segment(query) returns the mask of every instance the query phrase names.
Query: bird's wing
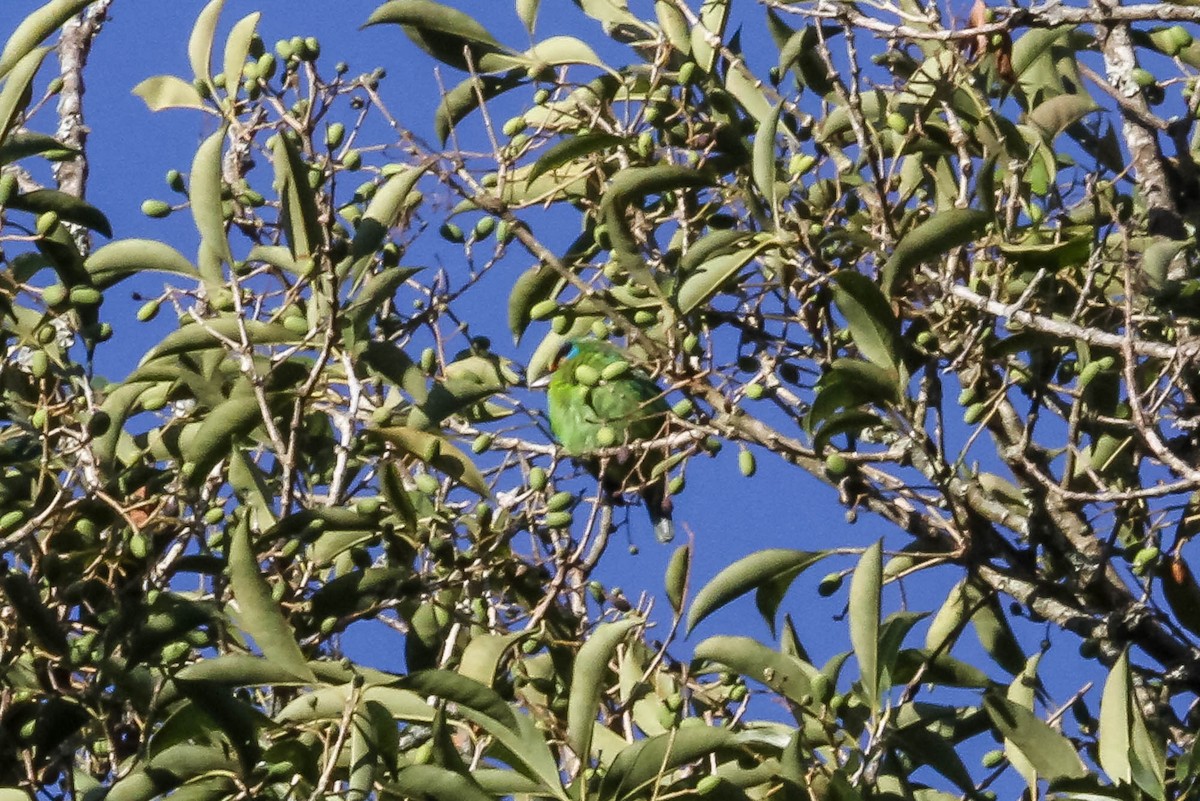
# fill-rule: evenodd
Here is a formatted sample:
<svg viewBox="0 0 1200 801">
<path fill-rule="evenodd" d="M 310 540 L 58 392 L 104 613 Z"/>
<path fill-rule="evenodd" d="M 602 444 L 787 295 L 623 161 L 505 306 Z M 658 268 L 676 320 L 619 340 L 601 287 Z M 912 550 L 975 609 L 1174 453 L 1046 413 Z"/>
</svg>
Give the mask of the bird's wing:
<svg viewBox="0 0 1200 801">
<path fill-rule="evenodd" d="M 615 429 L 620 438 L 631 440 L 655 438 L 661 428 L 668 408 L 657 385 L 647 378 L 634 376 L 613 381 L 594 387 L 589 394 L 589 404 L 595 411 L 595 416 Z"/>
</svg>

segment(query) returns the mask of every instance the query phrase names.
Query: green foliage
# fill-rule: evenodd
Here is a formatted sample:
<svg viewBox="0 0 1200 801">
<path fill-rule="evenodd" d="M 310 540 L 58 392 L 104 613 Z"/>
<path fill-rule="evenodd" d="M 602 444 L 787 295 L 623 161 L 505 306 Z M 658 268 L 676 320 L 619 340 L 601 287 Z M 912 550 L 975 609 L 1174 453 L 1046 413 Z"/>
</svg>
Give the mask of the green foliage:
<svg viewBox="0 0 1200 801">
<path fill-rule="evenodd" d="M 0 420 L 0 798 L 251 798 L 624 799 L 695 797 L 929 801 L 993 798 L 993 787 L 1063 799 L 1186 799 L 1197 793 L 1196 702 L 1200 590 L 1190 568 L 1200 486 L 1195 457 L 1198 177 L 1193 149 L 1200 50 L 1185 3 L 1129 6 L 1129 21 L 1103 18 L 1101 4 L 993 11 L 966 34 L 915 4 L 775 3 L 764 18 L 727 0 L 655 0 L 653 16 L 618 0 L 577 0 L 580 38 L 538 34 L 539 2 L 515 0 L 522 45 L 506 44 L 494 3 L 383 2 L 364 21 L 410 40 L 454 77 L 432 122 L 442 145 L 430 149 L 393 110 L 413 86 L 392 87 L 381 70 L 354 76 L 311 36 L 263 44 L 256 11 L 222 28 L 223 0 L 205 4 L 185 42 L 190 75 L 154 75 L 131 89 L 154 112 L 194 109 L 213 119 L 190 162 L 167 174 L 173 199 L 141 204 L 150 219 L 190 212 L 200 247 L 112 237 L 109 217 L 68 185 L 38 186 L 48 164 L 79 164 L 88 154 L 56 138 L 47 88 L 49 39 L 87 4 L 53 0 L 13 25 L 0 52 Z M 614 531 L 613 497 L 666 486 L 685 508 L 688 464 L 730 442 L 726 468 L 753 479 L 766 458 L 826 484 L 852 523 L 867 512 L 886 524 L 870 547 L 823 532 L 822 548 L 729 553 L 729 565 L 705 582 L 692 574 L 696 553 L 733 547 L 703 529 L 669 560 L 661 605 L 601 583 L 596 572 Z M 587 437 L 548 443 L 532 383 L 568 340 L 613 341 L 600 362 L 571 367 L 576 411 L 623 404 L 618 420 L 647 409 L 655 425 L 626 437 L 588 417 Z M 820 561 L 830 571 L 815 589 L 846 607 L 832 656 L 819 666 L 795 621 L 814 604 L 807 570 Z M 178 321 L 123 378 L 100 376 L 112 325 L 134 328 L 167 312 Z M 373 624 L 405 658 L 403 674 L 366 668 L 342 654 L 341 633 L 354 624 Z M 532 349 L 523 373 L 472 321 L 505 285 L 509 332 Z M 751 594 L 776 643 L 718 631 L 728 606 Z M 155 287 L 132 319 L 114 319 L 106 299 L 132 285 Z M 742 52 L 752 26 L 765 24 L 779 51 L 770 56 Z M 642 469 L 575 471 L 570 460 L 636 459 Z M 736 500 L 752 505 L 761 480 L 738 483 Z"/>
</svg>

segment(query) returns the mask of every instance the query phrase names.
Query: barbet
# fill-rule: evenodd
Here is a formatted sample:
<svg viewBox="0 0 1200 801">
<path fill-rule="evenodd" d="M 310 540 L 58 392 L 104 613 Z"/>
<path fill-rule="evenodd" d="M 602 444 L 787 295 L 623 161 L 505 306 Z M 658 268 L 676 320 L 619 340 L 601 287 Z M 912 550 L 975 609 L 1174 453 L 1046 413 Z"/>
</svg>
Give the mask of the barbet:
<svg viewBox="0 0 1200 801">
<path fill-rule="evenodd" d="M 637 487 L 646 506 L 658 541 L 668 542 L 673 538 L 672 505 L 667 489 L 667 472 L 654 476 L 654 468 L 667 456 L 664 449 L 641 449 L 638 444 L 660 438 L 666 431 L 671 411 L 658 385 L 645 373 L 632 367 L 615 346 L 598 340 L 582 339 L 565 344 L 552 365 L 553 372 L 548 387 L 548 413 L 551 432 L 561 446 L 600 479 L 605 490 L 615 496 L 628 487 Z M 592 455 L 600 448 L 622 446 L 617 454 L 602 460 Z"/>
</svg>

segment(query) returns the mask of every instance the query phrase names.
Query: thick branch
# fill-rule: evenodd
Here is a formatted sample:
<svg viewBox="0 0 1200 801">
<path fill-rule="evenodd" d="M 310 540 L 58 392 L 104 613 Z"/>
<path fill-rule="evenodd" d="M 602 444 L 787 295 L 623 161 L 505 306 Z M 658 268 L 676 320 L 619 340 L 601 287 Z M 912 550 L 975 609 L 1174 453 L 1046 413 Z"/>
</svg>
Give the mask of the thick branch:
<svg viewBox="0 0 1200 801">
<path fill-rule="evenodd" d="M 87 10 L 68 21 L 63 27 L 58 46 L 58 54 L 62 84 L 57 107 L 59 121 L 57 136 L 59 141 L 79 151 L 80 156 L 55 164 L 55 178 L 60 190 L 75 197 L 85 197 L 88 172 L 88 164 L 85 148 L 89 130 L 84 121 L 83 102 L 85 87 L 83 75 L 94 39 L 106 19 L 112 0 L 99 0 Z M 89 242 L 89 234 L 79 227 L 75 232 L 76 239 L 85 253 Z"/>
</svg>

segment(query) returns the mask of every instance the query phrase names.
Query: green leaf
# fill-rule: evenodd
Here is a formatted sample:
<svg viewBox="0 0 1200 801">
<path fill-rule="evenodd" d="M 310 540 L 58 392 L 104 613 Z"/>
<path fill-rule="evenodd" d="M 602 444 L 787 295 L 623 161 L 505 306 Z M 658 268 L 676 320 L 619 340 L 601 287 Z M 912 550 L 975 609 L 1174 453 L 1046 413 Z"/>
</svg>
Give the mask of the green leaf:
<svg viewBox="0 0 1200 801">
<path fill-rule="evenodd" d="M 528 180 L 531 181 L 568 163 L 596 153 L 612 150 L 627 142 L 627 138 L 603 132 L 590 131 L 564 139 L 544 151 L 532 167 L 528 175 Z"/>
<path fill-rule="evenodd" d="M 167 748 L 153 755 L 150 759 L 138 762 L 104 794 L 105 801 L 147 801 L 164 796 L 185 783 L 206 775 L 220 773 L 235 775 L 238 771 L 236 760 L 226 749 L 216 745 L 179 744 Z M 228 778 L 222 776 L 222 781 L 229 782 Z"/>
<path fill-rule="evenodd" d="M 223 125 L 198 147 L 192 163 L 189 194 L 194 220 L 204 246 L 224 262 L 231 264 L 233 260 L 226 234 L 222 201 L 222 154 L 227 127 Z M 213 0 L 209 7 L 220 4 L 221 0 Z"/>
<path fill-rule="evenodd" d="M 518 16 L 528 33 L 532 34 L 535 30 L 537 17 L 540 7 L 540 0 L 516 0 L 516 11 Z"/>
<path fill-rule="evenodd" d="M 1083 94 L 1065 94 L 1047 98 L 1027 115 L 1026 121 L 1039 130 L 1048 143 L 1052 141 L 1056 136 L 1088 114 L 1102 109 L 1087 93 Z"/>
<path fill-rule="evenodd" d="M 955 208 L 936 213 L 905 234 L 896 245 L 881 271 L 881 288 L 884 295 L 890 297 L 917 264 L 933 260 L 952 249 L 973 242 L 983 233 L 993 216 L 988 212 L 972 209 L 959 209 Z"/>
<path fill-rule="evenodd" d="M 604 63 L 590 46 L 576 37 L 559 35 L 551 37 L 537 43 L 523 54 L 513 60 L 531 67 L 539 67 L 546 66 L 553 67 L 576 64 L 587 65 L 611 72 L 610 68 Z M 496 56 L 495 61 L 503 63 L 504 56 Z"/>
<path fill-rule="evenodd" d="M 468 78 L 444 94 L 435 113 L 434 129 L 440 143 L 445 144 L 451 132 L 459 122 L 480 106 L 481 98 L 485 102 L 510 90 L 529 82 L 524 70 L 515 70 L 508 74 L 500 76 L 481 76 Z"/>
<path fill-rule="evenodd" d="M 286 136 L 276 135 L 273 140 L 272 155 L 275 171 L 274 188 L 280 198 L 281 208 L 281 225 L 287 237 L 293 256 L 303 265 L 312 259 L 318 247 L 323 244 L 324 231 L 320 223 L 316 200 L 315 191 L 304 178 L 308 168 L 294 144 Z"/>
<path fill-rule="evenodd" d="M 626 208 L 635 201 L 648 195 L 683 189 L 710 186 L 715 182 L 715 177 L 708 173 L 677 165 L 662 164 L 650 167 L 635 167 L 621 170 L 613 179 L 601 200 L 601 217 L 608 224 L 614 252 L 618 258 L 639 261 L 638 246 L 625 216 Z"/>
<path fill-rule="evenodd" d="M 1119 784 L 1129 784 L 1132 778 L 1131 745 L 1132 719 L 1128 653 L 1127 652 L 1112 666 L 1103 689 L 1100 710 L 1098 741 L 1098 757 L 1100 765 L 1111 780 Z"/>
<path fill-rule="evenodd" d="M 435 765 L 410 765 L 402 768 L 394 783 L 383 785 L 381 798 L 398 800 L 413 798 L 430 799 L 434 801 L 493 801 L 492 796 L 486 792 L 468 775 L 461 774 Z"/>
<path fill-rule="evenodd" d="M 717 256 L 732 252 L 744 241 L 754 236 L 753 232 L 736 229 L 714 229 L 690 245 L 688 249 L 680 259 L 678 270 L 681 275 L 686 275 L 692 273 L 702 265 Z"/>
<path fill-rule="evenodd" d="M 371 609 L 375 604 L 410 593 L 412 571 L 407 568 L 371 567 L 343 573 L 325 583 L 310 596 L 310 608 L 313 619 L 341 618 Z M 378 529 L 376 520 L 357 530 L 328 530 L 319 535 L 312 546 L 312 560 L 314 565 L 325 565 L 333 563 L 337 556 L 352 547 L 370 540 Z"/>
<path fill-rule="evenodd" d="M 405 352 L 392 342 L 373 340 L 368 342 L 361 356 L 362 363 L 406 392 L 417 403 L 423 403 L 427 396 L 426 378 L 419 365 L 410 358 Z"/>
<path fill-rule="evenodd" d="M 1026 656 L 1015 636 L 1001 606 L 999 599 L 990 589 L 987 596 L 981 596 L 982 589 L 972 584 L 967 584 L 965 590 L 966 603 L 975 610 L 971 620 L 977 636 L 984 649 L 1001 668 L 1013 675 L 1019 675 L 1026 667 Z"/>
<path fill-rule="evenodd" d="M 791 33 L 781 49 L 778 65 L 778 70 L 781 75 L 791 68 L 800 87 L 807 87 L 821 97 L 825 97 L 834 91 L 836 85 L 829 75 L 828 68 L 820 54 L 818 31 L 816 25 L 807 25 Z M 843 32 L 840 25 L 824 25 L 821 35 L 827 40 Z"/>
<path fill-rule="evenodd" d="M 955 750 L 955 741 L 938 730 L 943 721 L 935 717 L 907 723 L 905 713 L 913 707 L 901 708 L 898 719 L 905 724 L 895 729 L 895 743 L 918 764 L 929 765 L 951 781 L 970 797 L 975 792 L 975 782 Z"/>
<path fill-rule="evenodd" d="M 176 674 L 175 678 L 184 681 L 213 683 L 236 687 L 265 686 L 303 686 L 309 683 L 306 679 L 299 678 L 293 671 L 266 657 L 243 653 L 227 653 L 187 665 Z"/>
<path fill-rule="evenodd" d="M 244 330 L 251 345 L 261 346 L 279 344 L 290 344 L 298 341 L 302 337 L 280 324 L 223 317 L 205 321 L 203 325 L 189 325 L 168 334 L 159 344 L 149 351 L 140 364 L 144 365 L 157 359 L 203 349 L 226 348 L 229 341 L 240 342 Z"/>
<path fill-rule="evenodd" d="M 1102 693 L 1098 739 L 1100 764 L 1109 777 L 1119 784 L 1133 784 L 1153 798 L 1162 801 L 1165 797 L 1165 765 L 1161 748 L 1152 740 L 1139 704 L 1133 691 L 1128 648 L 1111 668 Z"/>
<path fill-rule="evenodd" d="M 173 247 L 157 240 L 139 239 L 125 239 L 113 242 L 94 251 L 86 258 L 84 265 L 91 276 L 93 285 L 98 288 L 105 289 L 128 277 L 144 272 L 153 271 L 180 275 L 199 280 L 199 274 L 194 265 Z"/>
<path fill-rule="evenodd" d="M 435 429 L 450 415 L 463 414 L 470 419 L 475 419 L 480 402 L 519 382 L 519 375 L 512 369 L 510 361 L 491 353 L 484 353 L 457 358 L 445 366 L 443 376 L 430 390 L 426 399 L 409 414 L 408 426 L 428 430 Z"/>
<path fill-rule="evenodd" d="M 150 110 L 155 112 L 172 108 L 187 108 L 211 112 L 204 99 L 192 84 L 174 75 L 161 75 L 148 78 L 137 84 L 131 93 L 142 99 Z"/>
<path fill-rule="evenodd" d="M 81 152 L 65 145 L 52 136 L 45 134 L 29 131 L 12 132 L 8 137 L 0 137 L 0 166 L 31 156 L 43 154 L 60 154 L 76 156 Z"/>
<path fill-rule="evenodd" d="M 485 479 L 473 462 L 462 452 L 439 435 L 406 427 L 391 427 L 389 428 L 372 429 L 370 433 L 380 437 L 404 451 L 423 460 L 425 454 L 429 453 L 432 447 L 436 447 L 436 455 L 428 464 L 484 497 L 490 495 L 490 490 Z M 437 446 L 431 446 L 431 441 L 437 441 Z"/>
<path fill-rule="evenodd" d="M 636 28 L 644 28 L 642 21 L 628 11 L 627 3 L 623 0 L 574 0 L 586 15 L 604 24 L 607 30 L 625 26 Z"/>
<path fill-rule="evenodd" d="M 760 122 L 755 136 L 753 148 L 752 175 L 757 188 L 764 198 L 770 211 L 770 218 L 775 220 L 777 203 L 776 192 L 776 172 L 778 168 L 778 161 L 776 153 L 776 141 L 779 119 L 783 106 L 782 101 L 774 105 L 770 113 Z"/>
<path fill-rule="evenodd" d="M 302 723 L 326 720 L 340 720 L 344 714 L 346 706 L 355 693 L 360 692 L 363 701 L 377 702 L 384 707 L 393 718 L 410 722 L 427 724 L 433 721 L 436 710 L 429 705 L 423 697 L 409 690 L 394 687 L 378 686 L 368 686 L 357 692 L 349 682 L 338 686 L 324 687 L 313 692 L 301 694 L 288 703 L 274 718 L 280 723 Z"/>
<path fill-rule="evenodd" d="M 543 784 L 537 780 L 531 779 L 513 770 L 490 768 L 478 768 L 473 770 L 471 775 L 483 790 L 493 796 L 507 798 L 516 796 L 523 797 L 538 796 L 544 789 Z"/>
<path fill-rule="evenodd" d="M 396 729 L 389 717 L 386 721 L 386 728 L 376 729 L 364 703 L 353 714 L 350 721 L 350 738 L 348 778 L 345 798 L 349 801 L 366 801 L 374 788 L 377 771 L 382 764 L 384 739 L 379 733 L 390 729 L 390 734 L 395 734 Z"/>
<path fill-rule="evenodd" d="M 468 707 L 459 711 L 463 717 L 479 726 L 495 739 L 489 756 L 509 764 L 530 779 L 538 782 L 541 788 L 540 794 L 549 794 L 562 801 L 566 801 L 568 797 L 562 786 L 558 765 L 549 747 L 544 732 L 530 715 L 520 711 L 515 711 L 515 729 L 500 725 L 495 719 L 475 712 Z"/>
<path fill-rule="evenodd" d="M 898 376 L 900 367 L 900 337 L 899 324 L 884 293 L 868 277 L 853 271 L 843 270 L 834 274 L 833 296 L 835 304 L 847 321 L 853 341 L 863 356 L 876 365 Z"/>
<path fill-rule="evenodd" d="M 368 204 L 355 232 L 351 250 L 352 256 L 356 259 L 375 253 L 385 241 L 388 231 L 397 225 L 406 206 L 406 201 L 420 179 L 432 165 L 427 163 L 404 169 L 388 178 L 379 188 Z"/>
<path fill-rule="evenodd" d="M 61 220 L 83 226 L 111 238 L 112 232 L 110 223 L 101 211 L 85 201 L 67 193 L 51 189 L 39 189 L 9 197 L 7 206 L 12 209 L 38 214 L 53 210 Z"/>
<path fill-rule="evenodd" d="M 744 266 L 765 249 L 773 245 L 769 240 L 763 240 L 733 252 L 717 255 L 701 264 L 681 282 L 676 297 L 676 304 L 682 314 L 687 314 L 706 303 L 724 287 Z"/>
<path fill-rule="evenodd" d="M 514 344 L 518 343 L 532 321 L 530 312 L 537 303 L 557 295 L 556 288 L 565 285 L 558 271 L 551 264 L 541 264 L 530 268 L 524 272 L 513 282 L 508 301 L 508 323 L 514 337 Z"/>
<path fill-rule="evenodd" d="M 643 625 L 643 621 L 636 618 L 629 618 L 619 621 L 601 624 L 585 640 L 575 658 L 571 679 L 567 716 L 567 740 L 577 756 L 584 760 L 589 758 L 593 730 L 606 684 L 605 680 L 609 670 L 609 664 L 617 647 L 634 628 Z"/>
<path fill-rule="evenodd" d="M 203 482 L 217 463 L 228 457 L 237 440 L 247 435 L 263 422 L 262 412 L 257 398 L 251 394 L 238 394 L 230 397 L 218 405 L 207 415 L 196 433 L 186 443 L 186 447 L 182 448 L 183 455 L 192 472 L 189 477 L 192 483 Z"/>
<path fill-rule="evenodd" d="M 878 706 L 881 675 L 879 659 L 879 640 L 881 605 L 882 571 L 882 542 L 878 541 L 867 549 L 862 556 L 852 576 L 849 592 L 849 614 L 850 636 L 854 652 L 860 666 L 863 685 L 873 717 Z"/>
<path fill-rule="evenodd" d="M 669 561 L 665 576 L 665 589 L 668 600 L 674 612 L 678 615 L 682 610 L 682 606 L 690 578 L 692 559 L 692 545 L 682 545 L 677 548 Z"/>
<path fill-rule="evenodd" d="M 390 267 L 370 276 L 354 298 L 353 302 L 345 308 L 345 315 L 352 325 L 365 325 L 372 314 L 376 313 L 385 302 L 392 299 L 400 286 L 411 277 L 419 272 L 421 268 Z"/>
<path fill-rule="evenodd" d="M 495 720 L 510 729 L 515 730 L 517 725 L 513 712 L 507 703 L 490 687 L 466 676 L 449 670 L 431 669 L 413 672 L 402 679 L 397 686 L 413 690 L 423 696 L 433 695 L 478 712 Z"/>
<path fill-rule="evenodd" d="M 197 17 L 188 41 L 188 56 L 195 80 L 208 81 L 211 76 L 212 53 L 217 22 L 224 4 L 224 0 L 210 0 Z"/>
<path fill-rule="evenodd" d="M 231 542 L 229 555 L 230 585 L 237 607 L 240 626 L 257 644 L 264 656 L 290 671 L 298 678 L 315 683 L 316 678 L 297 642 L 294 635 L 279 606 L 272 598 L 271 589 L 261 572 L 251 546 L 248 520 L 243 517 L 243 522 L 233 527 L 229 534 Z"/>
<path fill-rule="evenodd" d="M 695 660 L 706 660 L 726 666 L 735 672 L 765 685 L 775 692 L 801 705 L 811 700 L 811 679 L 819 673 L 814 667 L 795 657 L 775 651 L 750 637 L 730 636 L 719 636 L 709 638 L 696 645 L 693 656 Z"/>
<path fill-rule="evenodd" d="M 507 634 L 480 633 L 473 636 L 464 649 L 457 670 L 464 676 L 489 687 L 493 687 L 500 662 L 506 653 L 516 644 L 532 636 L 534 632 L 526 631 L 518 631 Z"/>
<path fill-rule="evenodd" d="M 464 71 L 475 70 L 489 72 L 505 68 L 508 63 L 498 61 L 494 56 L 501 54 L 511 57 L 518 54 L 499 43 L 491 33 L 473 18 L 458 10 L 431 0 L 395 0 L 377 7 L 368 18 L 366 25 L 392 23 L 401 25 L 405 33 L 417 46 L 436 59 Z M 469 52 L 470 58 L 463 54 Z"/>
<path fill-rule="evenodd" d="M 1040 776 L 1052 781 L 1062 778 L 1079 778 L 1086 775 L 1087 771 L 1073 745 L 1066 737 L 1035 716 L 1032 711 L 995 693 L 988 693 L 985 697 L 984 706 L 990 718 L 1003 735 L 1021 751 Z"/>
<path fill-rule="evenodd" d="M 816 454 L 823 454 L 828 447 L 831 439 L 836 436 L 844 434 L 857 437 L 866 429 L 878 427 L 883 424 L 884 420 L 874 413 L 857 409 L 850 409 L 826 416 L 820 425 L 813 433 L 813 449 Z"/>
<path fill-rule="evenodd" d="M 646 791 L 650 785 L 679 768 L 721 750 L 734 748 L 737 744 L 737 737 L 729 730 L 718 726 L 707 725 L 674 730 L 630 744 L 615 757 L 600 782 L 599 798 L 616 801 L 654 796 Z"/>
<path fill-rule="evenodd" d="M 691 34 L 691 50 L 693 59 L 704 73 L 712 73 L 716 65 L 720 54 L 716 44 L 722 43 L 731 5 L 730 0 L 705 0 L 701 5 L 698 17 L 700 24 L 693 28 Z"/>
<path fill-rule="evenodd" d="M 1030 657 L 1023 669 L 1010 685 L 1007 692 L 1008 700 L 1029 710 L 1033 710 L 1038 681 L 1037 670 L 1042 654 L 1038 653 Z M 1032 798 L 1037 796 L 1037 771 L 1021 751 L 1012 741 L 1005 739 L 1005 752 L 1009 761 L 1025 781 Z"/>
<path fill-rule="evenodd" d="M 0 87 L 0 141 L 7 142 L 18 115 L 26 109 L 30 98 L 29 88 L 43 60 L 50 48 L 39 48 L 29 52 L 13 65 L 7 80 Z"/>
<path fill-rule="evenodd" d="M 17 64 L 34 52 L 38 45 L 59 28 L 69 19 L 83 10 L 92 0 L 51 0 L 28 15 L 15 27 L 0 52 L 0 80 L 15 71 Z M 3 115 L 0 115 L 0 139 L 4 134 Z"/>
<path fill-rule="evenodd" d="M 827 556 L 828 552 L 813 552 L 785 549 L 769 549 L 756 552 L 740 559 L 722 570 L 702 588 L 697 593 L 688 613 L 686 628 L 689 633 L 704 619 L 720 608 L 751 591 L 767 585 L 775 585 L 781 583 L 786 587 L 804 570 Z M 767 623 L 773 626 L 773 614 Z"/>
<path fill-rule="evenodd" d="M 252 39 L 262 12 L 254 12 L 245 16 L 234 25 L 226 41 L 223 59 L 223 68 L 226 91 L 231 98 L 235 96 L 239 90 Z"/>
</svg>

